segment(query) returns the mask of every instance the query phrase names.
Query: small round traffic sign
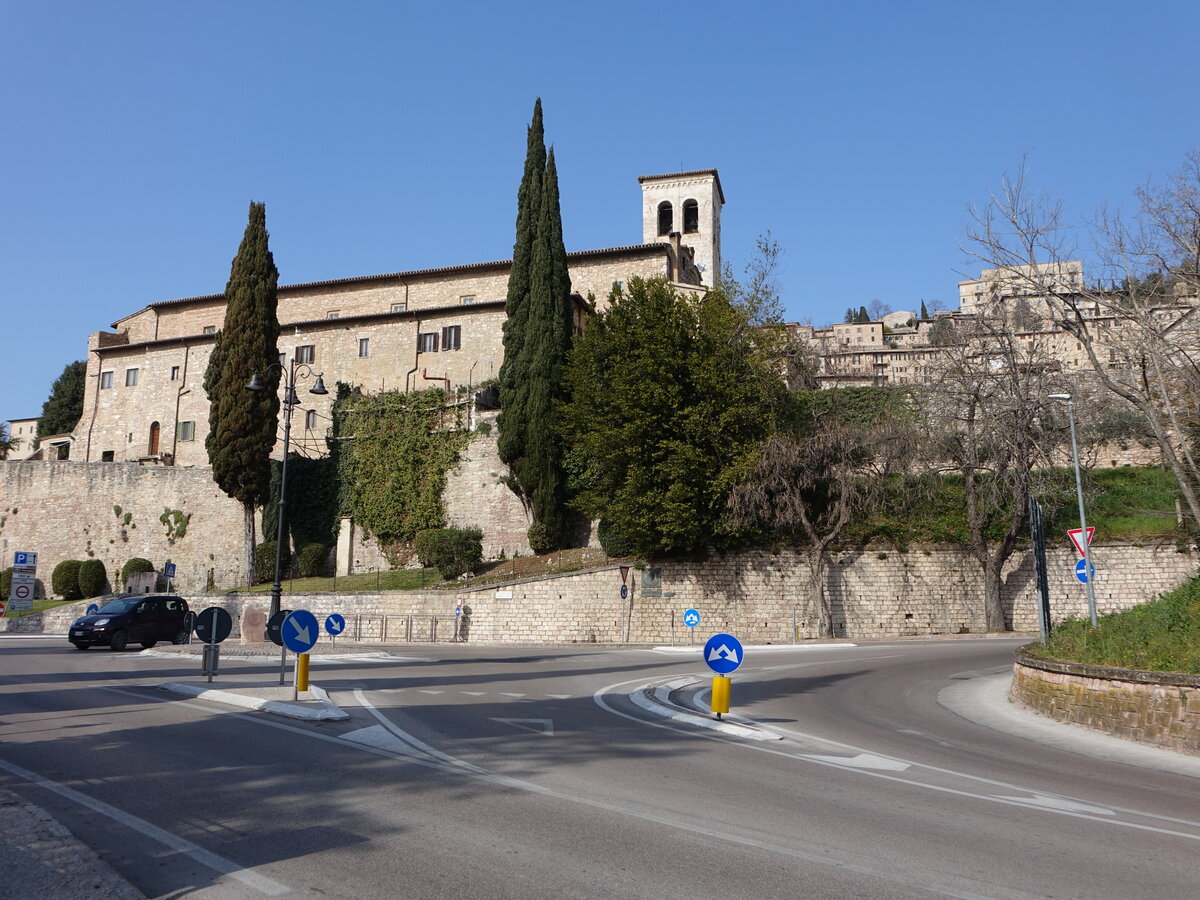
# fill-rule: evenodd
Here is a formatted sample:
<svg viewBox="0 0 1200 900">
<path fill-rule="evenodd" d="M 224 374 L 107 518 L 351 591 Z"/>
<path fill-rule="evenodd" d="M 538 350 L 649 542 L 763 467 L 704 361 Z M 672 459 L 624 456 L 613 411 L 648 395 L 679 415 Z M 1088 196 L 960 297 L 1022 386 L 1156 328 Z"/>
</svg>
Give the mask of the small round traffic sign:
<svg viewBox="0 0 1200 900">
<path fill-rule="evenodd" d="M 271 616 L 266 625 L 266 637 L 277 646 L 283 646 L 283 642 L 281 630 L 284 620 L 291 614 L 292 610 L 288 609 L 282 609 Z"/>
<path fill-rule="evenodd" d="M 628 595 L 628 589 L 627 585 L 623 584 L 620 588 L 619 595 L 621 599 L 626 599 Z"/>
<path fill-rule="evenodd" d="M 1090 578 L 1095 578 L 1095 567 L 1093 563 L 1089 565 L 1089 561 L 1085 559 L 1081 559 L 1077 561 L 1075 568 L 1075 577 L 1082 583 L 1086 584 Z"/>
<path fill-rule="evenodd" d="M 738 639 L 729 634 L 719 633 L 712 636 L 706 643 L 703 649 L 703 657 L 709 668 L 720 675 L 726 675 L 737 669 L 742 663 L 744 656 L 743 648 Z"/>
<path fill-rule="evenodd" d="M 328 616 L 325 621 L 324 625 L 326 632 L 332 636 L 336 636 L 340 634 L 345 630 L 346 624 L 343 616 L 335 613 Z"/>
<path fill-rule="evenodd" d="M 85 612 L 86 615 L 93 615 L 97 613 L 99 609 L 98 605 L 94 603 L 87 605 Z"/>
<path fill-rule="evenodd" d="M 228 637 L 232 629 L 232 619 L 229 613 L 223 608 L 212 606 L 199 613 L 196 618 L 195 633 L 203 643 L 220 643 Z"/>
<path fill-rule="evenodd" d="M 701 618 L 700 613 L 695 608 L 690 608 L 683 613 L 683 621 L 686 626 L 690 628 L 693 628 L 699 625 Z"/>
<path fill-rule="evenodd" d="M 13 592 L 14 599 L 18 599 L 22 600 L 30 598 L 30 589 L 28 585 L 22 584 L 14 587 Z"/>
<path fill-rule="evenodd" d="M 295 654 L 305 654 L 315 645 L 319 636 L 318 624 L 314 615 L 306 610 L 296 610 L 286 617 L 281 628 L 281 634 L 284 646 Z"/>
</svg>

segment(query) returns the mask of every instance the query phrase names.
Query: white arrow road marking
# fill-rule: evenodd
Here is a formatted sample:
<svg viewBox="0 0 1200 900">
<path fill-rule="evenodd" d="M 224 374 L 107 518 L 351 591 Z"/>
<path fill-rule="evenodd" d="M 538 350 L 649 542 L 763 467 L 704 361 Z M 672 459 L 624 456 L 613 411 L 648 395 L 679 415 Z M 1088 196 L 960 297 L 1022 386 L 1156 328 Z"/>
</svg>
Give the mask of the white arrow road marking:
<svg viewBox="0 0 1200 900">
<path fill-rule="evenodd" d="M 1012 796 L 999 798 L 1019 803 L 1032 805 L 1047 809 L 1086 813 L 1094 815 L 1111 816 L 1116 815 L 1115 811 L 1102 807 L 1058 797 L 1036 794 L 1031 797 Z"/>
<path fill-rule="evenodd" d="M 551 719 L 525 719 L 497 718 L 493 717 L 492 720 L 538 734 L 542 734 L 546 736 L 554 736 L 553 725 Z"/>
<path fill-rule="evenodd" d="M 853 768 L 887 771 L 904 771 L 911 767 L 909 763 L 865 753 L 853 757 L 831 756 L 808 754 L 802 754 L 803 758 Z"/>
</svg>

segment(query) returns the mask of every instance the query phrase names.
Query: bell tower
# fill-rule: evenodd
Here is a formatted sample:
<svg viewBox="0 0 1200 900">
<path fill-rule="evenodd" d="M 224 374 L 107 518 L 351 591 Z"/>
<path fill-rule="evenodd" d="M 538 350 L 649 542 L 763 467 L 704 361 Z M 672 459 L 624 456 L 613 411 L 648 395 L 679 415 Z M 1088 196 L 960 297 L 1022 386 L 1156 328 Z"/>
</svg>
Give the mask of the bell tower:
<svg viewBox="0 0 1200 900">
<path fill-rule="evenodd" d="M 719 280 L 721 263 L 720 242 L 720 215 L 725 201 L 717 169 L 705 169 L 669 174 L 640 176 L 638 180 L 642 190 L 643 243 L 669 242 L 672 233 L 678 233 L 683 244 L 693 248 L 704 286 L 712 286 Z"/>
</svg>

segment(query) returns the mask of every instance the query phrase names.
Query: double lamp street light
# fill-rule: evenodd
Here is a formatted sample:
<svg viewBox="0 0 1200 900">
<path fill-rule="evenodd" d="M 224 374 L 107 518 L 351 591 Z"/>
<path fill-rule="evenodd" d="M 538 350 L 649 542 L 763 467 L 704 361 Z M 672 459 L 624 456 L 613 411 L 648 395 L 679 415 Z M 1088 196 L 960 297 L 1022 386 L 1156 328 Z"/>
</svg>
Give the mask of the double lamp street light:
<svg viewBox="0 0 1200 900">
<path fill-rule="evenodd" d="M 316 372 L 306 363 L 297 364 L 294 357 L 285 368 L 282 363 L 274 363 L 261 373 L 255 372 L 244 389 L 255 392 L 265 392 L 267 388 L 259 377 L 278 369 L 283 381 L 284 432 L 283 453 L 277 514 L 277 535 L 273 585 L 271 595 L 270 616 L 274 617 L 280 610 L 282 589 L 281 582 L 282 561 L 286 538 L 286 495 L 291 416 L 294 408 L 300 402 L 295 390 L 297 378 L 315 377 L 315 382 L 308 392 L 314 395 L 325 395 L 329 393 L 324 384 L 322 374 Z"/>
</svg>

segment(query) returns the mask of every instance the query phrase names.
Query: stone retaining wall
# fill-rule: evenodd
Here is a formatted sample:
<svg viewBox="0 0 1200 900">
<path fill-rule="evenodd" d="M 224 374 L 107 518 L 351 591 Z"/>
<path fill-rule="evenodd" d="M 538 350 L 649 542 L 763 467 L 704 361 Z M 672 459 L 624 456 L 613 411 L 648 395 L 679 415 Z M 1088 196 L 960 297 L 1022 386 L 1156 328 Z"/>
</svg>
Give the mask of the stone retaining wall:
<svg viewBox="0 0 1200 900">
<path fill-rule="evenodd" d="M 1044 660 L 1019 652 L 1010 693 L 1013 702 L 1046 716 L 1131 740 L 1187 754 L 1200 756 L 1200 676 L 1118 669 Z"/>
</svg>

